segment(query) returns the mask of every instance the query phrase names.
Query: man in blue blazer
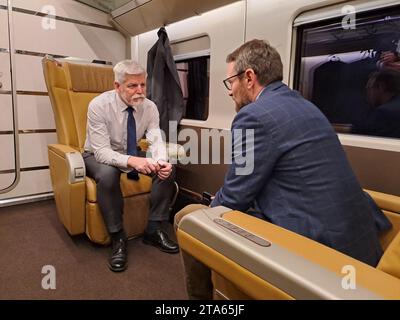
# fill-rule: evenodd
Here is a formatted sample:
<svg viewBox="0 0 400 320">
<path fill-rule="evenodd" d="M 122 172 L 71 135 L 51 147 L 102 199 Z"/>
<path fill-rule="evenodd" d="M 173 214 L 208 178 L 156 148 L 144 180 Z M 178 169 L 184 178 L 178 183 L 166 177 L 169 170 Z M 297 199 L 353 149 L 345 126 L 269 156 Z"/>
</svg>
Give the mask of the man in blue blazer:
<svg viewBox="0 0 400 320">
<path fill-rule="evenodd" d="M 254 130 L 254 150 L 247 150 L 254 154 L 254 171 L 248 175 L 240 175 L 236 173 L 241 166 L 234 159 L 225 178 L 224 184 L 217 194 L 211 206 L 221 205 L 237 210 L 246 211 L 253 207 L 256 216 L 317 241 L 371 265 L 376 265 L 382 253 L 375 224 L 374 213 L 348 162 L 337 136 L 329 122 L 316 106 L 282 83 L 282 63 L 278 52 L 264 41 L 254 40 L 245 44 L 228 56 L 228 78 L 224 82 L 236 106 L 237 114 L 232 123 L 233 138 L 238 135 L 235 131 L 241 131 L 244 138 L 246 130 Z"/>
<path fill-rule="evenodd" d="M 232 209 L 246 212 L 326 245 L 373 266 L 377 264 L 382 254 L 382 250 L 378 238 L 378 231 L 390 228 L 390 224 L 377 207 L 373 207 L 354 175 L 336 134 L 329 122 L 316 106 L 302 97 L 299 93 L 288 88 L 282 81 L 282 63 L 278 52 L 266 42 L 261 40 L 253 40 L 246 43 L 227 56 L 227 78 L 224 83 L 235 103 L 237 113 L 232 124 L 233 149 L 232 162 L 226 175 L 224 184 L 216 194 L 211 207 L 222 205 Z M 253 156 L 252 172 L 244 170 L 243 157 Z M 252 142 L 234 138 L 240 136 L 245 137 L 254 137 Z"/>
</svg>

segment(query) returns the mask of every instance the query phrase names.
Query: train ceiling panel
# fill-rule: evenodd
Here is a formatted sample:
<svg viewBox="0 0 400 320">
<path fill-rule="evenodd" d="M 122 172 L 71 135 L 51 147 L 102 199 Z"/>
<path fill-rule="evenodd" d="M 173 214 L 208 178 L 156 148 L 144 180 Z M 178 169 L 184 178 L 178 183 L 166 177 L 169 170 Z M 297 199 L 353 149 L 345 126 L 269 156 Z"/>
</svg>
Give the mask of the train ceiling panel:
<svg viewBox="0 0 400 320">
<path fill-rule="evenodd" d="M 203 13 L 237 1 L 239 0 L 151 0 L 136 0 L 130 1 L 123 5 L 111 11 L 112 20 L 125 32 L 132 36 L 140 34 L 157 28 L 166 25 L 194 16 L 199 15 Z M 126 2 L 126 0 L 118 0 L 121 2 Z"/>
</svg>

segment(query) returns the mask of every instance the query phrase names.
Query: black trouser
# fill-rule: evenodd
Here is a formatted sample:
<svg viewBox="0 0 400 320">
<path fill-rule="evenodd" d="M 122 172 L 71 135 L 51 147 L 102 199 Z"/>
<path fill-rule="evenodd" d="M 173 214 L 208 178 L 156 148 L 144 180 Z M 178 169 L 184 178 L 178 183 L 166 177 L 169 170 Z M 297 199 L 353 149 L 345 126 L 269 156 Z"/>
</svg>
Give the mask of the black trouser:
<svg viewBox="0 0 400 320">
<path fill-rule="evenodd" d="M 86 172 L 87 176 L 93 178 L 96 182 L 97 200 L 107 228 L 108 232 L 112 233 L 120 231 L 123 226 L 123 222 L 122 218 L 123 212 L 123 198 L 120 186 L 120 179 L 121 171 L 116 167 L 97 162 L 93 154 L 85 152 L 83 156 L 86 168 Z M 150 198 L 150 206 L 149 221 L 167 221 L 169 218 L 169 207 L 175 191 L 174 183 L 175 171 L 174 167 L 169 179 L 163 180 L 159 179 L 157 175 L 153 176 Z"/>
</svg>

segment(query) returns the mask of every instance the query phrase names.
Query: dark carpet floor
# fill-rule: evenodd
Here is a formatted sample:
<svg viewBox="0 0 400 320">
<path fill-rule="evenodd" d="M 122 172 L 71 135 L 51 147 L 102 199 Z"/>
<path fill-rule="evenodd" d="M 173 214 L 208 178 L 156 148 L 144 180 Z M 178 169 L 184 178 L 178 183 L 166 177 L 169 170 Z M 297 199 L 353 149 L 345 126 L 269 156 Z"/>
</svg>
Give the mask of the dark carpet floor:
<svg viewBox="0 0 400 320">
<path fill-rule="evenodd" d="M 99 246 L 92 243 L 84 236 L 71 237 L 66 231 L 58 219 L 54 201 L 48 200 L 29 204 L 0 208 L 0 299 L 123 299 L 170 300 L 187 299 L 183 281 L 183 272 L 179 254 L 172 255 L 164 253 L 153 247 L 142 244 L 141 238 L 128 241 L 129 263 L 128 269 L 121 273 L 112 273 L 107 266 L 107 259 L 110 253 L 110 247 Z M 42 280 L 47 274 L 42 273 L 42 268 L 47 265 L 55 267 L 56 281 L 56 290 L 46 290 L 42 288 Z M 171 237 L 175 238 L 171 224 L 166 227 Z"/>
</svg>

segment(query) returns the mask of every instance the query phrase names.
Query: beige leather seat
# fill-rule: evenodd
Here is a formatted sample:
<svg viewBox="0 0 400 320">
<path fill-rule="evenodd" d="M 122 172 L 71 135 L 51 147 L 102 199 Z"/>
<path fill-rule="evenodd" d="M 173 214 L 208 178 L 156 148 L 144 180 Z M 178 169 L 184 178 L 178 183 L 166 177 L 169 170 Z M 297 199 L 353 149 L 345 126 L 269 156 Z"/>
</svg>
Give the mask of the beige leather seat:
<svg viewBox="0 0 400 320">
<path fill-rule="evenodd" d="M 330 248 L 275 225 L 240 212 L 221 207 L 199 209 L 185 216 L 178 225 L 177 235 L 180 248 L 211 268 L 215 299 L 400 299 L 400 197 L 367 190 L 393 224 L 393 229 L 382 235 L 380 240 L 385 251 L 377 267 L 372 267 Z M 260 245 L 215 222 L 219 217 L 271 243 L 268 247 Z"/>
<path fill-rule="evenodd" d="M 42 60 L 45 79 L 54 114 L 56 124 L 58 144 L 47 145 L 51 178 L 58 215 L 62 223 L 71 235 L 86 233 L 90 240 L 96 243 L 105 244 L 109 242 L 109 238 L 97 201 L 95 180 L 85 176 L 85 166 L 81 155 L 86 137 L 86 124 L 88 104 L 95 97 L 105 91 L 113 89 L 114 76 L 111 66 L 62 62 L 47 57 Z M 140 174 L 140 181 L 127 180 L 126 174 L 121 174 L 121 186 L 124 199 L 124 226 L 128 236 L 133 237 L 142 234 L 146 226 L 149 207 L 149 197 L 151 186 L 151 178 Z"/>
</svg>

